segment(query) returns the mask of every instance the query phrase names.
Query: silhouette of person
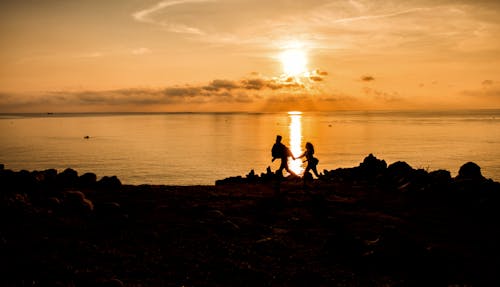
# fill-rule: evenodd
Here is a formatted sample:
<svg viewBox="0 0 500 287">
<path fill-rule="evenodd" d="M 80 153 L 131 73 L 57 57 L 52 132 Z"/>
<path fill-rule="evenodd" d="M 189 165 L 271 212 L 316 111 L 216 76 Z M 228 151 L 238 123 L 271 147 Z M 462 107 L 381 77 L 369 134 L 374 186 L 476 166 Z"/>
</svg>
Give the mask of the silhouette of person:
<svg viewBox="0 0 500 287">
<path fill-rule="evenodd" d="M 307 174 L 311 169 L 316 176 L 316 177 L 320 177 L 317 171 L 317 165 L 320 161 L 312 155 L 314 155 L 314 146 L 309 142 L 308 141 L 305 145 L 305 150 L 303 154 L 298 157 L 299 158 L 306 157 L 307 165 L 304 174 Z"/>
<path fill-rule="evenodd" d="M 277 159 L 281 159 L 281 163 L 279 169 L 275 172 L 278 174 L 282 175 L 284 169 L 289 173 L 295 176 L 297 175 L 294 172 L 289 169 L 288 162 L 288 157 L 292 157 L 295 161 L 295 158 L 288 147 L 286 147 L 282 142 L 281 144 L 282 137 L 279 135 L 277 135 L 275 144 L 273 145 L 272 150 L 272 158 L 273 156 L 272 162 Z"/>
</svg>

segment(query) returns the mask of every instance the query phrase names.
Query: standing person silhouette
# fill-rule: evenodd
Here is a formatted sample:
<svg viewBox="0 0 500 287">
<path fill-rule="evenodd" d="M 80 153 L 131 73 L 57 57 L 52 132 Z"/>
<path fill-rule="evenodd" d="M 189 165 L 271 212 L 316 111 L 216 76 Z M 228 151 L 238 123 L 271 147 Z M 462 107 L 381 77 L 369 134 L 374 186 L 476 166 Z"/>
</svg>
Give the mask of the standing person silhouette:
<svg viewBox="0 0 500 287">
<path fill-rule="evenodd" d="M 273 156 L 272 162 L 277 159 L 281 159 L 281 163 L 279 168 L 276 172 L 276 174 L 283 175 L 283 169 L 284 169 L 289 173 L 292 175 L 297 176 L 294 172 L 289 169 L 288 162 L 288 157 L 292 157 L 295 161 L 295 158 L 288 147 L 286 147 L 282 142 L 281 144 L 282 137 L 279 135 L 277 135 L 275 144 L 273 145 L 272 150 L 272 158 Z"/>
<path fill-rule="evenodd" d="M 307 165 L 306 170 L 305 168 L 304 175 L 306 175 L 311 169 L 316 176 L 316 177 L 320 177 L 317 171 L 317 165 L 320 161 L 312 155 L 314 155 L 314 146 L 309 142 L 308 141 L 305 145 L 305 149 L 306 149 L 303 154 L 298 157 L 299 158 L 306 157 Z"/>
</svg>

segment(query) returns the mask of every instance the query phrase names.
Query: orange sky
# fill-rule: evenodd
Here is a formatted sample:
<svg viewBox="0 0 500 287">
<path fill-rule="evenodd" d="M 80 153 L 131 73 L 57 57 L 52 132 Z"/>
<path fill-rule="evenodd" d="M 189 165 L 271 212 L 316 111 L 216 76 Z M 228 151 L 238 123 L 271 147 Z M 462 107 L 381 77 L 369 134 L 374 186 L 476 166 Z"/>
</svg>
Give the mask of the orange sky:
<svg viewBox="0 0 500 287">
<path fill-rule="evenodd" d="M 170 111 L 232 111 L 418 109 L 500 108 L 500 1 L 353 1 L 171 0 L 138 0 L 76 1 L 47 0 L 43 1 L 0 1 L 0 112 Z M 286 76 L 280 56 L 291 47 L 306 55 L 306 71 L 298 75 Z"/>
</svg>

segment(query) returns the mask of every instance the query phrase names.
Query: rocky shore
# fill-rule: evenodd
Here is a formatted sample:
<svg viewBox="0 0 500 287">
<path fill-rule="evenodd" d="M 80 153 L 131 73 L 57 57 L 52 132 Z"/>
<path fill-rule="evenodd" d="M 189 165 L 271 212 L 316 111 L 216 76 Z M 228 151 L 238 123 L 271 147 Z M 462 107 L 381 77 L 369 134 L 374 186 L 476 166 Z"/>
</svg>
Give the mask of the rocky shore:
<svg viewBox="0 0 500 287">
<path fill-rule="evenodd" d="M 461 166 L 455 178 L 446 170 L 429 171 L 413 168 L 404 162 L 387 163 L 370 154 L 357 167 L 323 171 L 319 179 L 285 178 L 274 175 L 270 170 L 260 174 L 255 173 L 218 180 L 214 186 L 187 186 L 123 185 L 117 177 L 98 178 L 92 172 L 80 175 L 75 170 L 11 171 L 0 165 L 0 286 L 500 286 L 500 232 L 499 215 L 500 183 L 483 177 L 479 166 L 470 162 Z"/>
</svg>

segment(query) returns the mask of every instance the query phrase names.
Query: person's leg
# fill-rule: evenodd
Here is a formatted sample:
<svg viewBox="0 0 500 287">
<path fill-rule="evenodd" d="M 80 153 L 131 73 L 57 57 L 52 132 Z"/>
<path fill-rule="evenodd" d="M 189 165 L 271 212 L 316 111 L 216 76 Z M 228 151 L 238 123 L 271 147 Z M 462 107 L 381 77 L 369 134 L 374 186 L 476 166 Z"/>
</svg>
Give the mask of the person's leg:
<svg viewBox="0 0 500 287">
<path fill-rule="evenodd" d="M 308 164 L 305 169 L 304 174 L 304 175 L 308 173 L 311 168 L 309 165 L 310 164 Z"/>
<path fill-rule="evenodd" d="M 290 169 L 288 165 L 289 164 L 286 164 L 285 169 L 288 173 L 294 176 L 297 176 L 297 174 L 296 174 L 292 171 Z"/>
<path fill-rule="evenodd" d="M 278 174 L 276 175 L 283 176 L 283 169 L 288 170 L 287 163 L 286 165 L 286 160 L 281 159 L 281 163 L 279 169 L 275 172 Z"/>
<path fill-rule="evenodd" d="M 319 178 L 319 174 L 318 174 L 316 166 L 315 166 L 311 168 L 313 172 L 316 176 L 317 177 Z"/>
</svg>

